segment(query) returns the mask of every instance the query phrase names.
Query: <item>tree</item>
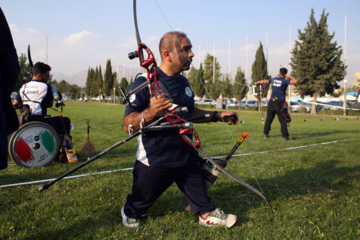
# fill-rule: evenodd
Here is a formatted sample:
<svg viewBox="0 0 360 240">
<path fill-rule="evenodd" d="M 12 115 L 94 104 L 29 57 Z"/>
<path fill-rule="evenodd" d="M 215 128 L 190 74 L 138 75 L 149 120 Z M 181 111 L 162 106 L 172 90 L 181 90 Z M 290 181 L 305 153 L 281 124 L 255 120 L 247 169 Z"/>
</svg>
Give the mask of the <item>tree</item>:
<svg viewBox="0 0 360 240">
<path fill-rule="evenodd" d="M 207 53 L 206 57 L 204 61 L 204 75 L 205 85 L 211 99 L 216 100 L 220 95 L 220 82 L 219 80 L 221 76 L 220 69 L 220 65 L 215 58 L 208 53 Z"/>
<path fill-rule="evenodd" d="M 108 59 L 106 65 L 104 76 L 103 87 L 103 94 L 107 95 L 105 96 L 110 96 L 113 87 L 113 83 L 114 81 L 112 72 L 111 61 L 112 60 Z"/>
<path fill-rule="evenodd" d="M 225 78 L 222 85 L 221 92 L 222 96 L 228 98 L 232 98 L 233 96 L 233 86 L 232 86 L 229 74 L 226 74 L 224 78 Z"/>
<path fill-rule="evenodd" d="M 104 83 L 103 78 L 101 65 L 99 65 L 99 68 L 96 76 L 98 85 L 100 90 L 101 90 L 101 94 L 104 94 L 103 85 L 103 81 Z"/>
<path fill-rule="evenodd" d="M 16 85 L 14 91 L 18 91 L 21 87 L 24 84 L 32 80 L 32 75 L 31 68 L 28 63 L 27 65 L 26 63 L 27 59 L 26 55 L 22 53 L 19 57 L 19 61 L 20 69 L 19 77 Z"/>
<path fill-rule="evenodd" d="M 241 67 L 237 67 L 237 72 L 235 77 L 235 81 L 233 87 L 233 92 L 234 96 L 239 103 L 245 96 L 248 91 L 248 87 L 246 83 L 245 75 L 243 71 L 241 71 Z"/>
<path fill-rule="evenodd" d="M 99 96 L 100 94 L 104 94 L 103 87 L 103 78 L 102 74 L 101 65 L 100 66 L 95 68 L 93 79 L 92 83 L 93 81 L 92 88 L 91 86 L 93 96 Z"/>
<path fill-rule="evenodd" d="M 93 81 L 92 75 L 93 69 L 89 67 L 88 69 L 86 81 L 85 86 L 85 91 L 87 95 L 91 97 L 92 89 L 92 83 L 93 85 L 92 79 Z"/>
<path fill-rule="evenodd" d="M 118 74 L 117 72 L 113 72 L 112 75 L 113 83 L 112 87 L 115 88 L 115 95 L 118 96 L 120 95 L 119 88 L 118 90 L 119 86 L 119 83 L 117 79 L 118 79 Z"/>
<path fill-rule="evenodd" d="M 198 71 L 197 72 L 196 80 L 194 81 L 192 86 L 191 87 L 196 96 L 200 97 L 201 99 L 205 94 L 205 83 L 203 75 L 204 75 L 204 71 L 203 68 L 202 63 L 200 63 L 200 67 Z"/>
<path fill-rule="evenodd" d="M 267 79 L 269 78 L 267 70 L 267 64 L 263 51 L 263 47 L 261 41 L 260 44 L 255 56 L 255 60 L 252 66 L 252 76 L 251 74 L 252 81 L 252 85 L 254 85 L 256 81 Z M 260 93 L 260 89 L 256 87 L 256 91 L 257 95 L 256 96 L 260 104 L 262 99 L 262 97 L 266 97 L 268 91 L 269 85 L 265 85 L 264 88 L 262 95 Z M 260 112 L 260 108 L 261 104 L 258 105 Z"/>
<path fill-rule="evenodd" d="M 215 80 L 213 80 L 209 88 L 208 89 L 211 99 L 215 100 L 219 98 L 221 94 L 221 84 L 219 79 L 215 78 Z"/>
<path fill-rule="evenodd" d="M 191 67 L 191 68 L 188 74 L 188 80 L 191 87 L 192 89 L 195 83 L 195 82 L 199 81 L 197 79 L 197 74 L 198 76 L 197 72 L 199 71 L 194 68 L 196 67 Z"/>
<path fill-rule="evenodd" d="M 86 86 L 85 88 L 86 94 L 90 96 L 90 98 L 97 95 L 99 91 L 99 89 L 96 82 L 96 72 L 93 68 L 89 68 L 88 71 L 88 73 L 86 81 Z"/>
<path fill-rule="evenodd" d="M 80 98 L 80 93 L 79 93 L 77 98 L 77 93 L 73 92 L 71 92 L 70 95 L 71 99 L 76 99 Z"/>
<path fill-rule="evenodd" d="M 298 40 L 296 40 L 292 53 L 291 63 L 290 64 L 292 68 L 292 75 L 297 78 L 298 82 L 296 90 L 300 95 L 302 97 L 309 95 L 313 97 L 313 102 L 316 103 L 317 98 L 325 95 L 326 94 L 332 94 L 334 90 L 339 88 L 338 82 L 343 79 L 346 73 L 346 66 L 341 60 L 342 51 L 341 46 L 338 46 L 336 41 L 332 43 L 335 33 L 330 35 L 328 31 L 327 20 L 329 13 L 325 13 L 324 9 L 318 24 L 314 17 L 314 11 L 312 8 L 310 19 L 304 32 L 298 30 Z M 312 104 L 311 114 L 316 114 L 315 104 Z"/>
<path fill-rule="evenodd" d="M 65 80 L 62 80 L 58 83 L 57 87 L 57 91 L 60 91 L 62 93 L 68 92 L 70 90 L 69 85 Z"/>
<path fill-rule="evenodd" d="M 134 77 L 130 76 L 130 80 L 129 89 L 133 83 L 133 78 Z"/>
<path fill-rule="evenodd" d="M 69 91 L 68 89 L 68 91 L 70 95 L 71 98 L 74 99 L 75 99 L 78 93 L 80 94 L 81 90 L 81 86 L 80 88 L 79 86 L 75 84 L 69 85 L 71 84 L 67 83 Z M 77 98 L 79 98 L 78 96 Z"/>
<path fill-rule="evenodd" d="M 73 99 L 78 98 L 80 97 L 76 97 L 78 93 L 80 93 L 82 88 L 75 84 L 70 85 L 69 83 L 64 80 L 61 80 L 59 83 L 55 80 L 51 80 L 50 78 L 49 83 L 50 85 L 54 87 L 56 87 L 57 91 L 59 91 L 63 94 L 72 98 Z M 51 77 L 52 79 L 52 76 Z"/>
<path fill-rule="evenodd" d="M 125 93 L 126 92 L 129 90 L 130 86 L 126 78 L 124 76 L 121 80 L 120 85 L 120 87 L 124 89 Z"/>
<path fill-rule="evenodd" d="M 264 56 L 262 43 L 260 41 L 260 45 L 257 51 L 255 56 L 255 60 L 252 66 L 252 74 L 251 76 L 252 80 L 252 84 L 255 84 L 256 81 L 261 80 L 267 78 L 268 75 L 267 70 L 267 63 Z"/>
</svg>

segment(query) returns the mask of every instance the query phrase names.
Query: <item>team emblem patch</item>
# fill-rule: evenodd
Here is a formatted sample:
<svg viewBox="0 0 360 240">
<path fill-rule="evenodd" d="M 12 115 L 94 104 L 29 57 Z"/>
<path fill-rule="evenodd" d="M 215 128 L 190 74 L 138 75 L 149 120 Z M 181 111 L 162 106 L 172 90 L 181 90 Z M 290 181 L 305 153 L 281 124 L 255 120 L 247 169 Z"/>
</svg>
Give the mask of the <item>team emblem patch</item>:
<svg viewBox="0 0 360 240">
<path fill-rule="evenodd" d="M 190 97 L 192 97 L 192 92 L 190 88 L 191 87 L 186 87 L 185 90 L 185 94 Z"/>
<path fill-rule="evenodd" d="M 136 94 L 132 94 L 129 99 L 131 101 L 129 102 L 134 102 L 136 99 Z"/>
</svg>

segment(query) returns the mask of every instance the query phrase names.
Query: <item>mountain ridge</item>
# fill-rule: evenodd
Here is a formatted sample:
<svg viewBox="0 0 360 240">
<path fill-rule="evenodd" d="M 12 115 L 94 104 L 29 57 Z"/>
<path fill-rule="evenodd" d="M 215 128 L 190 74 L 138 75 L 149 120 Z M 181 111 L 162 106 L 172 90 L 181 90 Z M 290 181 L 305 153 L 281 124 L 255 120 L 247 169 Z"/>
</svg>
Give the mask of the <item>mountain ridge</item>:
<svg viewBox="0 0 360 240">
<path fill-rule="evenodd" d="M 67 75 L 60 72 L 51 72 L 52 76 L 52 80 L 57 80 L 55 81 L 60 82 L 63 80 L 70 84 L 75 84 L 82 88 L 86 87 L 86 81 L 88 70 L 84 70 L 77 73 L 71 75 Z M 129 81 L 130 76 L 130 74 L 134 80 L 134 78 L 138 72 L 138 68 L 131 68 L 123 67 L 119 67 L 118 80 L 119 82 L 123 76 L 124 77 Z M 117 69 L 118 68 L 113 66 L 112 65 L 113 73 L 118 71 L 113 69 Z"/>
</svg>

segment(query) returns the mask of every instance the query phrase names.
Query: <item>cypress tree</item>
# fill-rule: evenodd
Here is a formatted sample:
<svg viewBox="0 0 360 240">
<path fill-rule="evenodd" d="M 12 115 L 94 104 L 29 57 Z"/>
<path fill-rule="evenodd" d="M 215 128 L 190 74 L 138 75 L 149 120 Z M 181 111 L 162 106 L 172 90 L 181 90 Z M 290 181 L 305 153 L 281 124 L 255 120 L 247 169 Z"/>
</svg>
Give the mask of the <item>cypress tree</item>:
<svg viewBox="0 0 360 240">
<path fill-rule="evenodd" d="M 96 85 L 96 74 L 95 69 L 91 68 L 90 71 L 90 75 L 89 79 L 91 84 L 90 85 L 90 92 L 91 90 L 90 94 L 89 92 L 90 96 L 97 96 L 98 94 L 98 89 Z"/>
<path fill-rule="evenodd" d="M 124 77 L 123 77 L 120 82 L 120 87 L 122 87 L 126 93 L 129 89 L 130 87 L 130 86 L 126 78 Z"/>
<path fill-rule="evenodd" d="M 118 77 L 117 73 L 118 74 L 116 71 L 112 73 L 112 79 L 113 83 L 112 84 L 112 88 L 115 88 L 115 92 L 116 96 L 119 96 L 120 93 L 118 89 L 119 85 L 119 82 L 117 81 Z"/>
<path fill-rule="evenodd" d="M 98 70 L 97 68 L 96 76 L 96 80 L 99 92 L 100 95 L 100 92 L 102 96 L 104 94 L 103 87 L 103 78 L 101 66 L 100 64 Z M 100 97 L 102 97 L 101 95 Z"/>
<path fill-rule="evenodd" d="M 91 73 L 90 66 L 88 69 L 86 81 L 85 86 L 85 90 L 86 94 L 90 96 L 91 86 L 91 82 L 92 84 L 91 79 Z"/>
<path fill-rule="evenodd" d="M 245 96 L 248 91 L 248 87 L 246 83 L 245 75 L 243 71 L 241 71 L 241 67 L 237 67 L 237 72 L 235 77 L 235 81 L 233 87 L 233 92 L 234 96 L 239 103 Z"/>
<path fill-rule="evenodd" d="M 195 95 L 201 98 L 205 95 L 205 87 L 204 76 L 204 72 L 202 63 L 200 63 L 200 67 L 197 73 L 196 79 L 193 84 L 192 89 L 194 91 Z"/>
<path fill-rule="evenodd" d="M 20 71 L 18 80 L 14 89 L 14 91 L 18 91 L 21 87 L 24 84 L 32 80 L 32 75 L 31 68 L 29 64 L 26 64 L 27 59 L 26 55 L 22 53 L 18 58 L 20 67 Z"/>
<path fill-rule="evenodd" d="M 213 80 L 210 88 L 209 90 L 208 90 L 210 94 L 211 99 L 215 100 L 219 98 L 221 93 L 221 84 L 219 79 L 217 78 L 215 78 L 214 82 Z"/>
<path fill-rule="evenodd" d="M 253 85 L 256 81 L 264 79 L 268 77 L 267 68 L 267 63 L 264 56 L 262 43 L 260 41 L 260 45 L 257 51 L 256 50 L 255 60 L 252 66 L 252 73 L 251 77 L 252 79 L 252 83 Z"/>
<path fill-rule="evenodd" d="M 251 76 L 252 80 L 252 84 L 255 84 L 255 82 L 260 80 L 267 79 L 269 78 L 267 70 L 267 63 L 264 55 L 262 43 L 260 41 L 260 45 L 257 51 L 255 56 L 255 60 L 252 66 L 252 74 Z M 261 97 L 266 97 L 266 95 L 268 91 L 269 85 L 265 85 L 264 88 L 262 96 L 260 94 L 260 89 L 256 87 L 257 98 L 259 102 L 260 103 L 261 102 Z M 259 104 L 259 110 L 260 112 L 260 104 Z"/>
<path fill-rule="evenodd" d="M 100 93 L 100 86 L 98 82 L 98 78 L 99 72 L 98 67 L 95 67 L 94 74 L 94 79 L 93 90 L 93 94 L 94 96 L 98 96 Z"/>
<path fill-rule="evenodd" d="M 195 82 L 198 81 L 197 78 L 197 71 L 199 70 L 197 70 L 193 67 L 192 66 L 188 74 L 188 80 L 191 87 L 193 90 Z"/>
<path fill-rule="evenodd" d="M 232 86 L 229 74 L 226 74 L 224 78 L 225 78 L 222 85 L 221 92 L 222 96 L 226 98 L 232 98 L 233 96 L 233 86 Z"/>
<path fill-rule="evenodd" d="M 105 96 L 110 96 L 113 86 L 113 77 L 112 70 L 111 61 L 112 60 L 108 59 L 106 65 L 104 76 L 103 87 L 104 92 L 103 94 L 107 95 Z"/>
<path fill-rule="evenodd" d="M 206 89 L 209 93 L 210 95 L 209 97 L 214 100 L 216 100 L 220 95 L 220 82 L 219 80 L 221 76 L 220 70 L 220 66 L 215 57 L 215 78 L 214 75 L 214 57 L 208 53 L 207 54 L 204 63 L 204 78 Z"/>
<path fill-rule="evenodd" d="M 323 10 L 319 23 L 317 23 L 314 17 L 314 11 L 312 8 L 310 19 L 304 31 L 298 30 L 298 40 L 296 40 L 292 53 L 291 63 L 290 64 L 292 68 L 292 75 L 297 78 L 298 82 L 296 90 L 300 95 L 302 97 L 309 95 L 313 97 L 313 102 L 316 103 L 317 98 L 325 95 L 334 93 L 334 90 L 340 87 L 337 83 L 343 79 L 346 73 L 346 66 L 341 59 L 342 51 L 341 46 L 337 46 L 337 42 L 332 42 L 332 41 L 336 33 L 329 34 L 327 22 L 328 13 Z M 311 114 L 316 114 L 315 104 L 313 104 Z"/>
</svg>

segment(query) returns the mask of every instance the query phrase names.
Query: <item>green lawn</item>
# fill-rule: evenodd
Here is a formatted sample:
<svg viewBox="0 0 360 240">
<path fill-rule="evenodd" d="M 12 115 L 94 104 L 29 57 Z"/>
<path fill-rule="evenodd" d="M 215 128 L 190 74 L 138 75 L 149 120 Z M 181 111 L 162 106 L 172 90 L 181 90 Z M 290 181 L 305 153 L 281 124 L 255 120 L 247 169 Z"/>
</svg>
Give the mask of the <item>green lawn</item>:
<svg viewBox="0 0 360 240">
<path fill-rule="evenodd" d="M 210 228 L 199 226 L 197 217 L 179 209 L 178 204 L 181 194 L 175 185 L 169 188 L 155 204 L 141 221 L 141 228 L 131 229 L 123 227 L 120 211 L 131 189 L 132 181 L 132 171 L 122 171 L 61 180 L 45 191 L 37 192 L 42 183 L 0 188 L 0 239 L 360 239 L 360 122 L 359 117 L 345 118 L 341 116 L 316 116 L 297 114 L 292 114 L 292 121 L 289 128 L 290 141 L 282 141 L 279 122 L 275 117 L 269 139 L 263 139 L 261 116 L 261 112 L 247 111 L 238 111 L 240 120 L 246 120 L 246 124 L 228 127 L 223 123 L 195 125 L 201 140 L 203 149 L 211 156 L 224 156 L 229 152 L 237 138 L 245 131 L 250 134 L 227 165 L 227 170 L 264 193 L 274 209 L 274 224 L 270 223 L 271 213 L 265 202 L 254 193 L 223 174 L 221 174 L 209 192 L 215 204 L 226 212 L 238 215 L 238 223 L 231 230 L 222 227 Z M 87 128 L 86 119 L 90 119 L 90 141 L 96 148 L 91 157 L 127 137 L 122 125 L 124 106 L 101 103 L 66 102 L 63 115 L 70 117 L 75 128 L 71 133 L 75 147 L 81 158 L 79 163 L 58 164 L 54 162 L 44 167 L 32 168 L 24 168 L 9 160 L 9 167 L 5 170 L 0 171 L 0 186 L 4 185 L 55 178 L 85 161 L 87 156 L 79 150 L 87 139 Z M 77 175 L 130 168 L 134 165 L 137 141 L 134 139 L 72 174 Z M 54 111 L 48 110 L 51 114 L 56 115 Z"/>
</svg>

